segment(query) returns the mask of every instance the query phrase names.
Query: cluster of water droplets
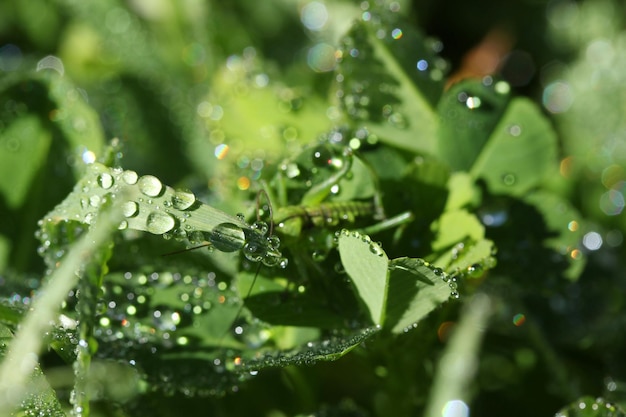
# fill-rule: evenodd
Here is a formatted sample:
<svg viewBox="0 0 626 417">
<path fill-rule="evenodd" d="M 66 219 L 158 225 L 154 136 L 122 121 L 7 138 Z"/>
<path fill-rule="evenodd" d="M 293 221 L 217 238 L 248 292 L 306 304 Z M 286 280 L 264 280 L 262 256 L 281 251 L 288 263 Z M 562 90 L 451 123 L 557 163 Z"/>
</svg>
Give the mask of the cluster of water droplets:
<svg viewBox="0 0 626 417">
<path fill-rule="evenodd" d="M 360 240 L 364 243 L 367 244 L 371 253 L 377 256 L 382 257 L 384 256 L 384 251 L 382 248 L 382 243 L 373 241 L 368 235 L 361 233 L 357 231 L 351 231 L 347 229 L 341 229 L 335 233 L 335 244 L 341 236 L 352 237 Z"/>
<path fill-rule="evenodd" d="M 455 277 L 459 280 L 467 278 L 479 278 L 488 270 L 495 268 L 497 264 L 496 254 L 497 256 L 497 247 L 492 246 L 489 255 L 476 262 L 474 262 L 464 268 L 457 268 L 451 275 Z M 467 249 L 464 243 L 459 243 L 452 248 L 452 260 L 453 262 L 461 260 Z"/>
<path fill-rule="evenodd" d="M 399 8 L 387 7 L 361 2 L 363 12 L 360 20 L 342 41 L 342 45 L 337 54 L 339 65 L 336 80 L 338 85 L 337 96 L 341 101 L 345 110 L 352 119 L 377 122 L 384 121 L 391 126 L 401 129 L 409 128 L 410 120 L 402 109 L 403 105 L 400 91 L 400 81 L 393 78 L 381 62 L 378 49 L 385 48 L 415 83 L 422 89 L 435 91 L 443 79 L 448 67 L 446 61 L 438 56 L 443 48 L 441 41 L 424 38 L 413 30 L 398 17 Z M 385 44 L 377 47 L 376 43 Z"/>
<path fill-rule="evenodd" d="M 233 315 L 241 303 L 240 296 L 229 282 L 214 272 L 194 272 L 186 267 L 184 272 L 130 272 L 110 274 L 105 281 L 94 334 L 99 343 L 97 357 L 121 359 L 138 369 L 152 385 L 169 394 L 180 392 L 186 395 L 220 395 L 234 387 L 241 379 L 252 375 L 238 369 L 237 350 L 220 348 Z M 268 340 L 269 334 L 265 324 L 257 320 L 242 320 L 236 323 L 235 337 L 244 349 L 256 350 Z M 151 357 L 156 354 L 167 356 L 168 352 L 176 351 L 176 358 L 159 364 L 152 363 Z"/>
<path fill-rule="evenodd" d="M 192 192 L 185 190 L 175 190 L 166 186 L 157 178 L 151 175 L 139 176 L 135 171 L 110 168 L 94 163 L 88 167 L 89 172 L 74 189 L 73 193 L 40 222 L 41 230 L 37 233 L 41 242 L 40 253 L 52 258 L 52 264 L 64 254 L 66 245 L 62 245 L 64 239 L 70 242 L 75 239 L 66 239 L 63 235 L 78 236 L 84 229 L 84 225 L 90 225 L 94 223 L 102 206 L 109 203 L 120 204 L 124 218 L 118 229 L 137 229 L 160 235 L 167 239 L 186 240 L 193 244 L 207 244 L 209 248 L 227 252 L 242 250 L 248 260 L 262 263 L 269 266 L 287 266 L 287 260 L 279 253 L 280 241 L 277 237 L 269 235 L 267 225 L 261 222 L 249 226 L 242 217 L 229 216 L 198 202 Z M 126 190 L 132 197 L 122 201 L 117 198 Z"/>
<path fill-rule="evenodd" d="M 294 188 L 301 188 L 304 186 L 308 189 L 324 180 L 329 176 L 344 168 L 350 161 L 352 154 L 352 149 L 341 144 L 332 143 L 325 140 L 314 146 L 305 149 L 295 157 L 284 161 L 280 164 L 279 169 L 288 180 L 294 180 L 288 186 L 292 184 Z M 299 197 L 296 192 L 291 194 L 290 203 L 295 204 L 299 203 Z M 334 191 L 331 187 L 331 193 L 336 194 L 339 192 L 338 186 Z"/>
<path fill-rule="evenodd" d="M 560 411 L 555 414 L 555 417 L 570 417 L 584 415 L 610 417 L 621 417 L 626 414 L 617 406 L 601 397 L 596 398 L 588 397 L 584 397 L 577 400 L 565 409 Z"/>
<path fill-rule="evenodd" d="M 262 221 L 252 223 L 250 231 L 246 236 L 246 242 L 243 247 L 243 253 L 246 259 L 252 262 L 260 262 L 269 267 L 279 266 L 281 268 L 286 268 L 288 263 L 287 259 L 281 255 L 280 248 L 281 241 L 277 236 L 270 233 L 270 228 L 268 224 Z"/>
</svg>

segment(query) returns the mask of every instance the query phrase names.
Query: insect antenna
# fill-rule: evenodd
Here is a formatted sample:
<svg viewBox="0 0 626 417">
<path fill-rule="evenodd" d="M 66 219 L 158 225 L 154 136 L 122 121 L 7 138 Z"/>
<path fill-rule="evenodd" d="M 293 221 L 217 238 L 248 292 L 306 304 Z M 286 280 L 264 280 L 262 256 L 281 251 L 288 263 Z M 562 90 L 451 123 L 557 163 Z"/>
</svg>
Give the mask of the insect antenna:
<svg viewBox="0 0 626 417">
<path fill-rule="evenodd" d="M 178 250 L 162 254 L 160 256 L 165 257 L 179 254 L 194 250 L 203 248 L 209 246 L 211 246 L 211 244 L 207 242 L 208 243 L 206 243 L 188 248 Z"/>
</svg>

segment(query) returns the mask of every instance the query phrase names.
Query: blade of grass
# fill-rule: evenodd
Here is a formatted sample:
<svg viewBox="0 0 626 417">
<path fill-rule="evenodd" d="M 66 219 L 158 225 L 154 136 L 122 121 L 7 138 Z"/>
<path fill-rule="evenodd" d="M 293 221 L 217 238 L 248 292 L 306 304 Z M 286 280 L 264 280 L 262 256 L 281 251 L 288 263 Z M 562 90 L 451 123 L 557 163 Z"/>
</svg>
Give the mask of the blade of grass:
<svg viewBox="0 0 626 417">
<path fill-rule="evenodd" d="M 25 318 L 10 345 L 4 360 L 0 365 L 0 415 L 7 415 L 17 406 L 28 391 L 27 382 L 38 363 L 38 356 L 42 348 L 45 332 L 50 328 L 63 301 L 67 296 L 69 292 L 76 284 L 79 278 L 76 272 L 111 236 L 116 230 L 123 217 L 121 208 L 117 205 L 113 205 L 110 209 L 106 209 L 99 217 L 95 225 L 83 236 L 76 243 L 61 262 L 58 268 L 54 271 L 33 302 L 31 311 Z"/>
<path fill-rule="evenodd" d="M 430 395 L 430 399 L 424 416 L 454 415 L 463 416 L 469 416 L 468 406 L 470 386 L 478 366 L 478 358 L 481 341 L 492 309 L 490 298 L 484 294 L 477 294 L 469 302 L 463 312 L 459 323 L 453 333 L 444 354 L 441 358 Z M 459 409 L 464 408 L 466 412 Z"/>
</svg>

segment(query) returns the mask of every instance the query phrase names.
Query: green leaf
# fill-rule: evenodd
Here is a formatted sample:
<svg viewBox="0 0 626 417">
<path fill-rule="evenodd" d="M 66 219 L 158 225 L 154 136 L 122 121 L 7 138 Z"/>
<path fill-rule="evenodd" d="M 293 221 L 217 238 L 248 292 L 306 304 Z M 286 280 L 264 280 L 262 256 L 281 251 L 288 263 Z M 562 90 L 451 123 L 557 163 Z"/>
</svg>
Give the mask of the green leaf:
<svg viewBox="0 0 626 417">
<path fill-rule="evenodd" d="M 509 101 L 508 90 L 496 89 L 493 82 L 486 84 L 477 80 L 465 80 L 453 85 L 444 95 L 438 105 L 438 112 L 440 116 L 438 152 L 441 157 L 450 164 L 451 168 L 458 171 L 468 171 L 475 162 L 503 114 Z"/>
<path fill-rule="evenodd" d="M 478 241 L 484 237 L 485 229 L 476 216 L 463 209 L 449 212 L 444 212 L 436 222 L 431 226 L 438 234 L 431 244 L 433 250 L 437 252 L 444 249 L 449 248 L 458 243 L 467 240 Z"/>
<path fill-rule="evenodd" d="M 557 143 L 556 136 L 549 122 L 541 113 L 535 104 L 525 98 L 516 98 L 509 101 L 506 96 L 509 86 L 500 82 L 496 82 L 489 86 L 476 82 L 464 82 L 447 92 L 438 109 L 442 120 L 439 132 L 439 153 L 455 170 L 468 170 L 474 179 L 483 179 L 492 193 L 504 193 L 518 196 L 539 185 L 554 171 L 557 165 Z"/>
<path fill-rule="evenodd" d="M 451 174 L 448 183 L 449 194 L 446 203 L 445 211 L 451 211 L 458 209 L 477 206 L 481 199 L 480 191 L 469 174 L 461 171 L 456 172 Z"/>
<path fill-rule="evenodd" d="M 389 271 L 388 273 L 388 260 L 387 256 L 380 246 L 368 237 L 357 232 L 350 232 L 343 230 L 339 236 L 338 248 L 343 266 L 346 272 L 350 277 L 361 299 L 367 307 L 372 322 L 377 325 L 382 325 L 385 319 L 385 313 L 387 298 Z"/>
<path fill-rule="evenodd" d="M 272 270 L 273 280 L 263 274 L 250 271 L 241 271 L 237 275 L 239 293 L 243 296 L 247 296 L 251 284 L 255 282 L 250 294 L 245 300 L 245 306 L 255 317 L 273 325 L 294 326 L 305 326 L 326 329 L 336 329 L 344 327 L 344 318 L 329 308 L 326 298 L 312 296 L 307 292 L 302 293 L 292 292 L 278 281 L 288 282 L 282 273 Z"/>
<path fill-rule="evenodd" d="M 449 283 L 444 280 L 447 276 L 443 271 L 420 259 L 403 257 L 394 259 L 390 261 L 389 293 L 387 307 L 387 326 L 391 328 L 392 332 L 398 334 L 406 331 L 413 327 L 433 310 L 448 300 L 453 292 Z"/>
<path fill-rule="evenodd" d="M 496 263 L 494 243 L 491 240 L 483 239 L 470 245 L 463 245 L 463 248 L 454 253 L 454 251 L 450 251 L 450 257 L 445 256 L 437 260 L 437 264 L 444 265 L 448 265 L 446 269 L 449 273 L 453 273 L 457 271 L 463 272 L 467 272 L 470 278 L 482 276 L 482 273 L 488 269 L 495 267 Z"/>
<path fill-rule="evenodd" d="M 77 184 L 65 200 L 46 216 L 47 222 L 72 221 L 88 224 L 95 220 L 97 209 L 109 199 L 114 199 L 120 192 L 126 191 L 130 199 L 122 201 L 113 200 L 123 208 L 125 219 L 120 228 L 138 230 L 161 235 L 168 233 L 177 238 L 192 238 L 194 232 L 201 232 L 200 241 L 204 240 L 203 232 L 208 232 L 207 239 L 213 242 L 218 250 L 229 252 L 241 249 L 245 240 L 245 232 L 251 229 L 242 219 L 222 212 L 196 200 L 195 195 L 186 190 L 175 190 L 163 184 L 156 177 L 148 175 L 140 177 L 134 171 L 109 168 L 101 164 L 93 163 L 88 166 L 86 174 Z"/>
<path fill-rule="evenodd" d="M 85 168 L 80 158 L 91 159 L 101 156 L 104 143 L 102 130 L 98 116 L 88 104 L 79 89 L 55 72 L 50 70 L 37 72 L 19 71 L 0 77 L 0 102 L 5 103 L 0 110 L 0 194 L 1 208 L 7 209 L 1 216 L 13 218 L 11 222 L 4 222 L 0 227 L 0 239 L 9 239 L 11 245 L 3 246 L 9 253 L 0 253 L 0 263 L 19 271 L 34 271 L 39 264 L 35 254 L 34 242 L 31 237 L 35 230 L 35 224 L 49 207 L 64 196 Z M 46 184 L 42 179 L 50 179 Z"/>
<path fill-rule="evenodd" d="M 588 226 L 578 211 L 572 206 L 570 202 L 553 193 L 541 190 L 533 193 L 525 197 L 524 201 L 536 207 L 542 214 L 548 230 L 554 234 L 547 238 L 542 243 L 556 252 L 565 255 L 569 266 L 563 273 L 566 278 L 573 281 L 577 280 L 580 275 L 583 271 L 586 264 L 586 257 L 581 250 L 581 245 L 584 234 L 588 231 Z"/>
<path fill-rule="evenodd" d="M 0 133 L 0 142 L 5 151 L 0 152 L 0 192 L 4 197 L 9 208 L 13 209 L 22 205 L 29 192 L 38 173 L 46 159 L 47 153 L 52 141 L 50 131 L 46 129 L 35 115 L 26 114 L 15 119 L 4 129 Z"/>
<path fill-rule="evenodd" d="M 342 56 L 339 67 L 340 79 L 339 83 L 341 102 L 348 116 L 357 125 L 365 126 L 369 132 L 378 136 L 381 141 L 415 152 L 432 153 L 436 150 L 436 135 L 437 117 L 432 108 L 443 88 L 443 61 L 433 53 L 433 45 L 428 43 L 421 34 L 406 23 L 394 16 L 376 15 L 369 20 L 357 22 L 342 42 Z"/>
<path fill-rule="evenodd" d="M 248 56 L 231 56 L 227 64 L 213 78 L 211 91 L 201 105 L 201 116 L 211 136 L 211 140 L 197 140 L 190 143 L 190 158 L 210 176 L 218 176 L 226 186 L 216 189 L 220 196 L 230 202 L 236 197 L 247 197 L 231 186 L 241 178 L 247 181 L 258 179 L 261 167 L 276 165 L 292 152 L 330 128 L 332 122 L 326 115 L 328 105 L 322 97 L 310 91 L 308 87 L 289 86 L 274 81 L 278 76 L 264 67 L 261 59 Z M 228 205 L 237 211 L 236 205 L 244 202 L 240 200 Z M 207 155 L 213 162 L 207 165 Z"/>
<path fill-rule="evenodd" d="M 42 415 L 53 417 L 64 417 L 66 416 L 58 399 L 55 392 L 50 386 L 39 365 L 36 365 L 32 374 L 30 375 L 28 383 L 28 393 L 17 408 L 11 415 Z M 13 338 L 11 331 L 4 325 L 0 323 L 0 358 L 4 359 L 7 342 L 10 342 Z M 5 412 L 4 406 L 0 406 Z M 16 369 L 16 373 L 21 371 Z"/>
</svg>

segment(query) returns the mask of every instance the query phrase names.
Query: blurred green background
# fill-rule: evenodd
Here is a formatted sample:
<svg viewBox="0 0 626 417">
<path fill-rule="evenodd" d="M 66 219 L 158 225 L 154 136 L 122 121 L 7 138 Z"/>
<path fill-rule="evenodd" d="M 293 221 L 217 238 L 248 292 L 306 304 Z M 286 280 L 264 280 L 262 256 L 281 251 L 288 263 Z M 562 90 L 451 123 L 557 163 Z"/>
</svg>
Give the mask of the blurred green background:
<svg viewBox="0 0 626 417">
<path fill-rule="evenodd" d="M 279 158 L 285 143 L 288 148 L 312 141 L 336 122 L 328 105 L 334 66 L 333 50 L 351 23 L 368 10 L 368 3 L 356 1 L 235 0 L 231 1 L 171 0 L 45 0 L 11 1 L 0 1 L 0 272 L 0 289 L 8 276 L 39 277 L 44 270 L 34 235 L 38 220 L 69 193 L 78 175 L 76 162 L 101 153 L 108 140 L 117 136 L 121 144 L 117 151 L 125 168 L 158 175 L 168 185 L 189 187 L 209 202 L 234 214 L 248 197 L 247 191 L 264 166 Z M 570 201 L 587 220 L 580 249 L 589 261 L 580 280 L 567 286 L 542 281 L 541 272 L 531 268 L 511 274 L 526 278 L 543 327 L 565 363 L 576 368 L 577 384 L 583 393 L 626 401 L 626 332 L 624 258 L 626 167 L 626 5 L 620 0 L 588 0 L 448 1 L 418 0 L 387 2 L 386 7 L 399 9 L 417 28 L 442 41 L 441 56 L 449 62 L 451 79 L 496 74 L 509 81 L 517 94 L 528 96 L 540 105 L 560 135 L 560 174 L 548 187 Z M 559 387 L 538 388 L 543 374 L 531 365 L 536 359 L 521 339 L 518 346 L 504 346 L 497 329 L 485 339 L 486 351 L 481 367 L 481 390 L 472 413 L 476 415 L 527 415 L 533 410 L 557 410 L 562 404 L 552 395 Z M 62 72 L 64 81 L 76 87 L 83 100 L 46 89 L 46 78 L 26 83 L 27 74 L 37 70 Z M 321 366 L 314 371 L 322 373 L 330 366 L 345 366 L 346 375 L 358 368 L 360 357 Z M 59 103 L 73 106 L 73 114 L 58 114 Z M 533 224 L 525 211 L 518 224 Z M 527 403 L 528 407 L 511 410 L 509 405 Z M 201 407 L 202 400 L 195 400 L 190 407 Z M 32 130 L 20 129 L 19 120 Z M 514 357 L 501 354 L 514 349 Z"/>
</svg>

